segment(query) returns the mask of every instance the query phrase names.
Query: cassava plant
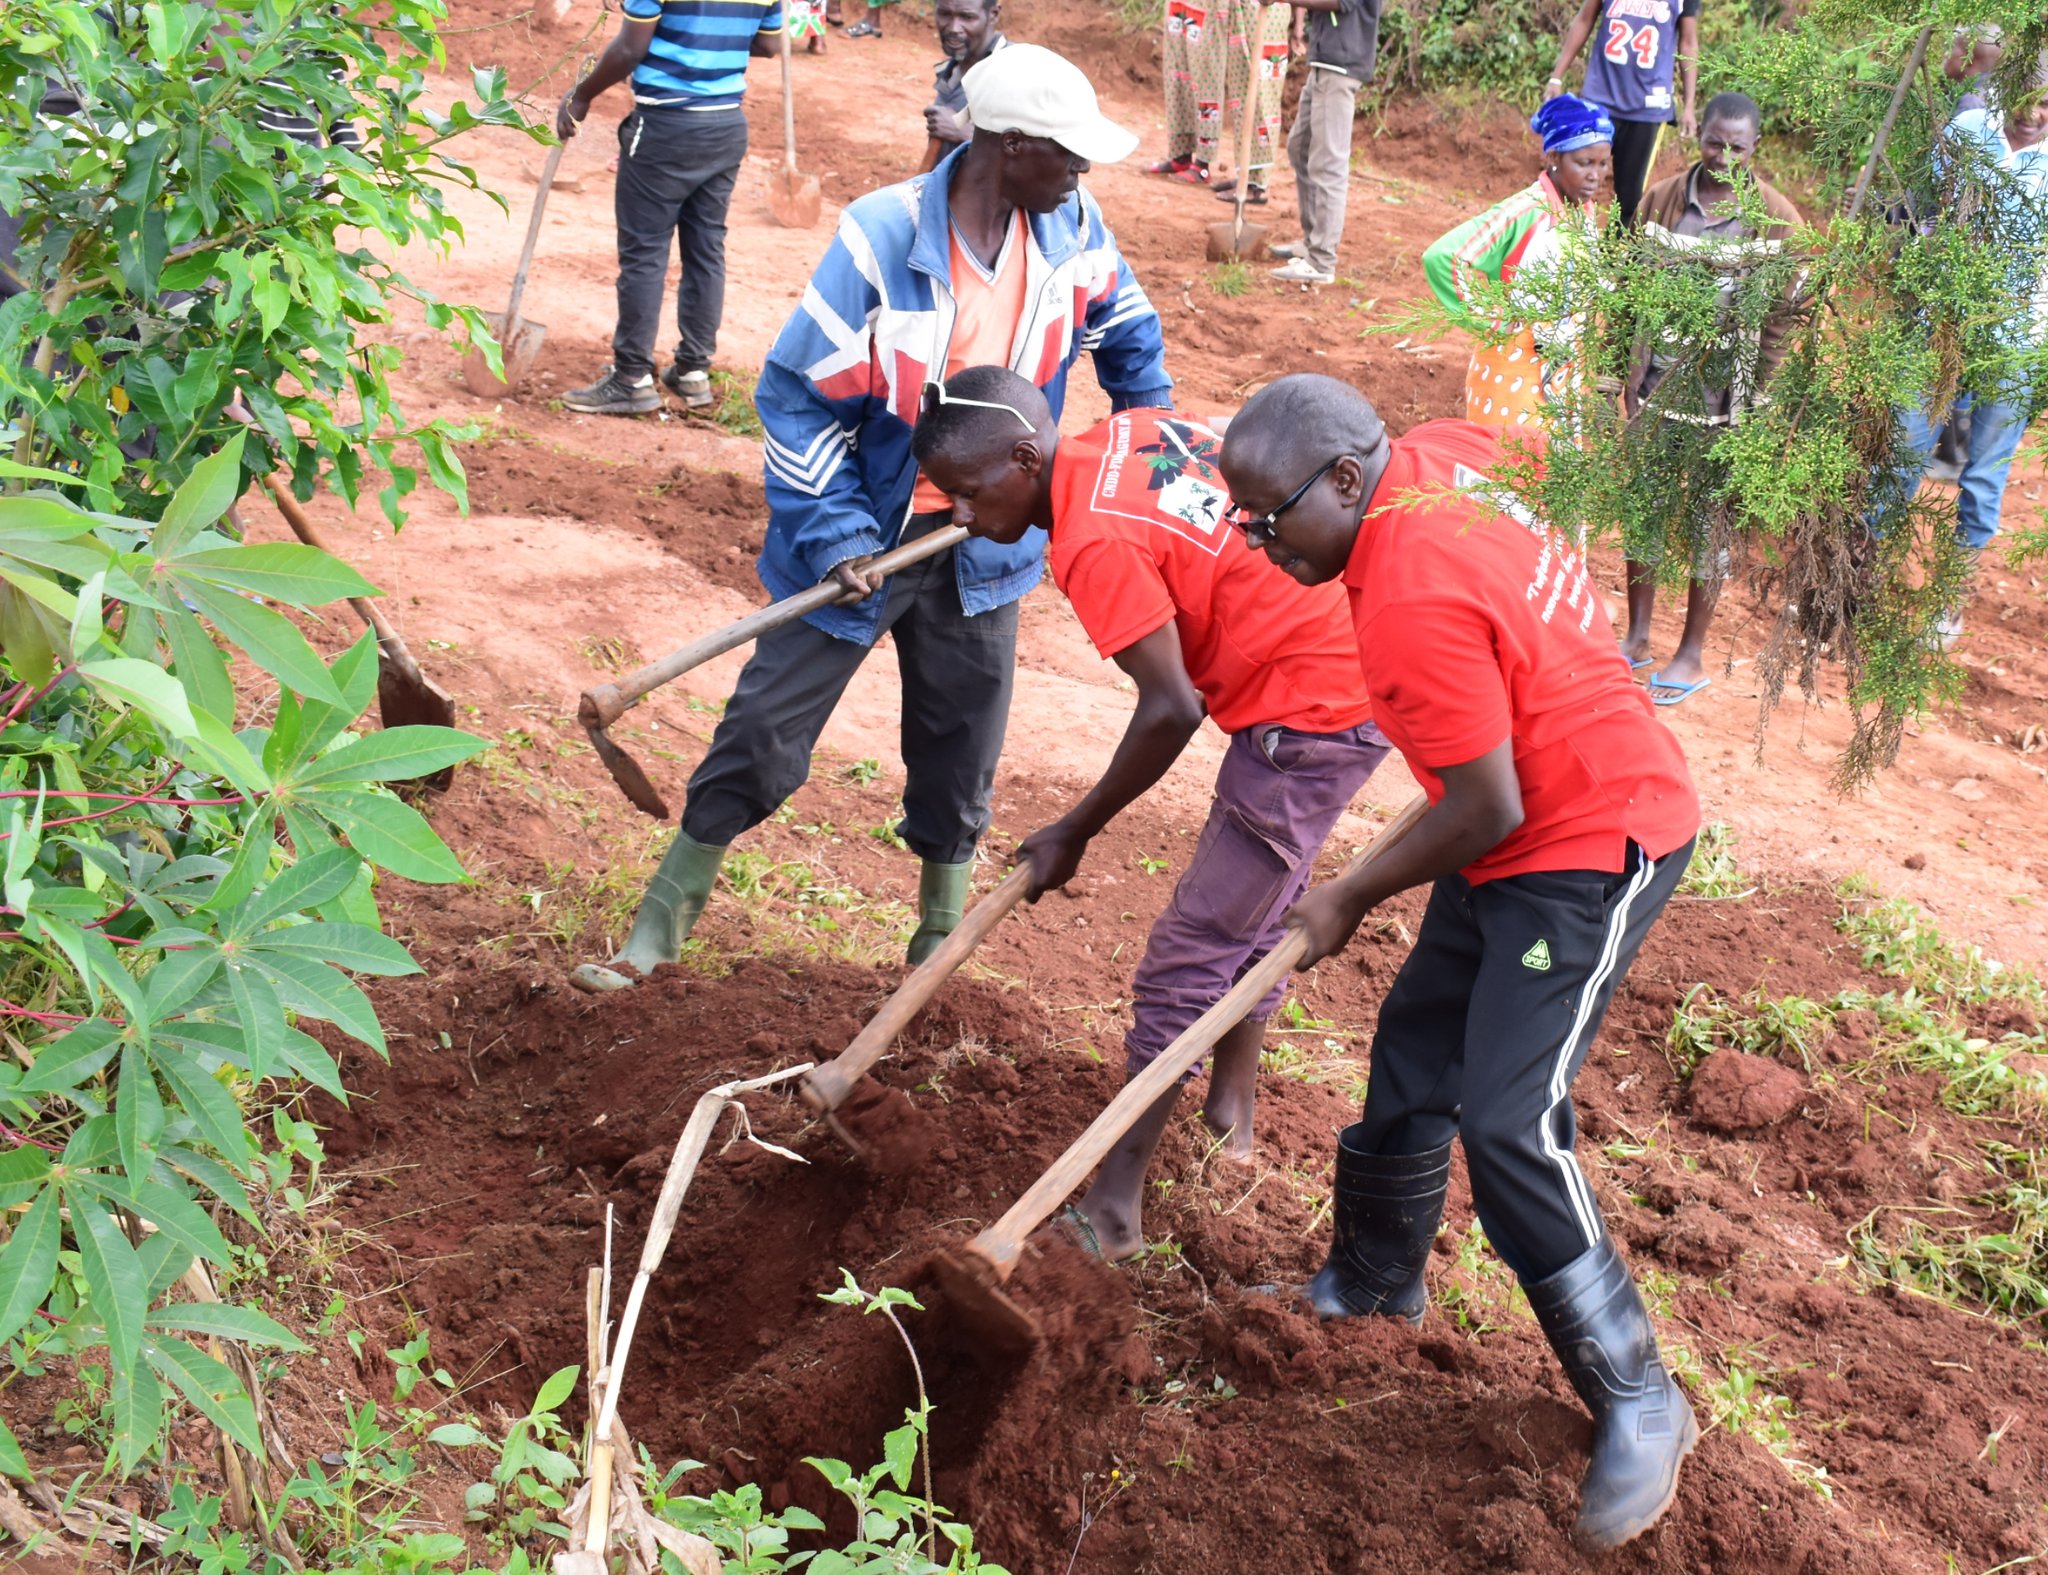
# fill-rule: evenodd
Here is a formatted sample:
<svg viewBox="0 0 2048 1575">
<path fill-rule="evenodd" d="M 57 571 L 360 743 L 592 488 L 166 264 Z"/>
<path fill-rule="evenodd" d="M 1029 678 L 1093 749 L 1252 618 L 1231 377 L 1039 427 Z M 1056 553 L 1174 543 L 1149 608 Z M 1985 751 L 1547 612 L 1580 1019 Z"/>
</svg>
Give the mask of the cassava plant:
<svg viewBox="0 0 2048 1575">
<path fill-rule="evenodd" d="M 449 152 L 452 141 L 477 126 L 522 127 L 499 70 L 475 73 L 476 103 L 433 109 L 425 69 L 444 60 L 436 34 L 443 0 L 103 0 L 11 0 L 0 8 L 0 205 L 20 230 L 0 283 L 0 441 L 17 463 L 64 471 L 88 506 L 149 521 L 197 464 L 224 443 L 234 424 L 225 412 L 239 390 L 263 435 L 244 451 L 244 475 L 282 463 L 303 500 L 323 476 L 351 503 L 381 473 L 380 504 L 395 526 L 421 469 L 460 501 L 465 483 L 446 422 L 408 423 L 387 381 L 401 351 L 363 338 L 405 296 L 421 302 L 429 328 L 455 328 L 489 344 L 480 313 L 440 302 L 411 284 L 390 260 L 403 245 L 447 246 L 462 235 L 443 189 L 480 186 L 476 172 Z"/>
<path fill-rule="evenodd" d="M 1960 393 L 2026 386 L 2048 397 L 2048 361 L 2033 322 L 2035 284 L 2048 260 L 2048 220 L 2001 171 L 1945 135 L 1959 91 L 1938 70 L 1956 27 L 2002 23 L 2008 43 L 1995 94 L 2008 107 L 2040 95 L 2034 64 L 2048 35 L 2040 8 L 1997 0 L 1818 0 L 1797 13 L 1743 33 L 1702 61 L 1702 94 L 1739 89 L 1760 103 L 1771 131 L 1758 163 L 1795 140 L 1818 183 L 1800 229 L 1776 247 L 1754 246 L 1736 261 L 1614 228 L 1567 251 L 1562 267 L 1527 269 L 1456 326 L 1497 339 L 1516 321 L 1569 326 L 1540 336 L 1547 359 L 1581 368 L 1553 409 L 1555 440 L 1540 457 L 1520 447 L 1497 479 L 1534 511 L 1593 544 L 1618 545 L 1677 584 L 1725 550 L 1748 569 L 1734 590 L 1763 628 L 1758 747 L 1789 683 L 1818 703 L 1826 664 L 1840 664 L 1855 727 L 1835 773 L 1841 791 L 1857 789 L 1894 761 L 1909 720 L 1960 693 L 1960 675 L 1937 635 L 1937 620 L 1965 592 L 1966 556 L 1956 545 L 1953 497 L 1921 489 L 1901 415 L 1917 406 L 1939 427 Z M 1746 386 L 1760 329 L 1775 312 L 1791 324 L 1782 365 L 1727 424 L 1703 420 L 1702 390 Z M 1650 345 L 1668 368 L 1647 405 L 1631 418 L 1618 395 Z M 1746 174 L 1737 183 L 1752 236 L 1769 220 Z M 2040 532 L 2017 532 L 2004 546 L 2017 556 L 2045 545 Z M 1453 315 L 1430 309 L 1402 321 L 1441 327 Z"/>
<path fill-rule="evenodd" d="M 328 555 L 300 544 L 237 544 L 214 527 L 240 487 L 240 434 L 195 467 L 154 524 L 86 512 L 51 489 L 0 497 L 0 577 L 18 600 L 0 666 L 0 975 L 0 1339 L 9 1383 L 52 1358 L 106 1350 L 114 1463 L 125 1470 L 162 1448 L 170 1402 L 179 1396 L 253 1454 L 261 1454 L 253 1402 L 241 1379 L 194 1335 L 291 1348 L 297 1338 L 259 1310 L 173 1295 L 196 1263 L 227 1268 L 231 1253 L 217 1218 L 259 1227 L 251 1186 L 261 1148 L 251 1120 L 278 1091 L 308 1083 L 345 1098 L 334 1056 L 302 1026 L 318 1020 L 383 1054 L 386 1042 L 368 999 L 349 977 L 417 972 L 405 949 L 378 929 L 373 870 L 433 883 L 461 879 L 461 868 L 422 816 L 383 787 L 471 757 L 483 742 L 442 727 L 352 732 L 375 689 L 378 656 L 368 635 L 327 665 L 275 604 L 304 608 L 373 589 Z M 239 690 L 217 638 L 267 676 Z M 27 1469 L 18 1441 L 0 1422 L 0 1471 Z"/>
</svg>

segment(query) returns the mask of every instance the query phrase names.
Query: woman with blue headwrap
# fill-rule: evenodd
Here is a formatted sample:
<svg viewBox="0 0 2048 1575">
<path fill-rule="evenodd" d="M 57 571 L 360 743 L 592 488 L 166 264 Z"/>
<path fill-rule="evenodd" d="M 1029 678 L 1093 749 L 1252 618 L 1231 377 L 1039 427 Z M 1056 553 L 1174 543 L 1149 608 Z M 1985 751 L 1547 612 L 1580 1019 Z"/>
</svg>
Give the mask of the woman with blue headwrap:
<svg viewBox="0 0 2048 1575">
<path fill-rule="evenodd" d="M 1546 168 L 1531 185 L 1439 238 L 1423 254 L 1424 273 L 1439 302 L 1471 319 L 1483 340 L 1473 353 L 1467 375 L 1467 419 L 1508 430 L 1545 429 L 1547 399 L 1562 392 L 1571 368 L 1569 348 L 1576 335 L 1576 322 L 1515 325 L 1505 344 L 1491 318 L 1498 294 L 1482 300 L 1479 278 L 1509 285 L 1523 270 L 1559 268 L 1576 242 L 1592 243 L 1611 171 L 1613 121 L 1602 107 L 1576 95 L 1562 94 L 1545 101 L 1530 123 L 1542 140 Z"/>
</svg>

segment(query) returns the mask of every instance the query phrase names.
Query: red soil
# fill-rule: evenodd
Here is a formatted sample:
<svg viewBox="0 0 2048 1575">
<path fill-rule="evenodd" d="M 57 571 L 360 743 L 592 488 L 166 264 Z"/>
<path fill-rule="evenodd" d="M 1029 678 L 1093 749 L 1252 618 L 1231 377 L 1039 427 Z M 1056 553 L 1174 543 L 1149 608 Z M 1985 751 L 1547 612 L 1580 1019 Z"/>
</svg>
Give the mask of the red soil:
<svg viewBox="0 0 2048 1575">
<path fill-rule="evenodd" d="M 1332 1134 L 1354 1110 L 1342 1078 L 1265 1077 L 1254 1169 L 1214 1161 L 1190 1106 L 1156 1169 L 1147 1234 L 1180 1250 L 1116 1271 L 1057 1246 L 1029 1251 L 1010 1292 L 1047 1326 L 1044 1350 L 1021 1364 L 976 1360 L 939 1301 L 912 1322 L 936 1402 L 937 1493 L 1015 1570 L 1107 1570 L 1578 1569 L 1565 1537 L 1590 1428 L 1527 1313 L 1456 1255 L 1472 1215 L 1460 1174 L 1431 1283 L 1464 1293 L 1476 1331 L 1440 1305 L 1422 1327 L 1324 1328 L 1250 1286 L 1299 1281 L 1319 1262 Z M 1795 1455 L 1828 1473 L 1831 1507 L 1758 1445 L 1720 1429 L 1704 1438 L 1667 1527 L 1615 1564 L 1654 1570 L 1918 1570 L 1953 1550 L 1982 1567 L 2040 1544 L 2039 1455 L 2048 1442 L 2048 1367 L 2019 1331 L 1870 1285 L 1842 1261 L 1844 1233 L 1875 1207 L 1950 1193 L 1982 1132 L 1946 1113 L 1932 1079 L 1894 1078 L 1885 1089 L 1816 1075 L 1796 1110 L 1753 1142 L 1704 1125 L 1658 1049 L 1675 1003 L 1691 984 L 1824 996 L 1864 979 L 1827 894 L 1789 888 L 1737 904 L 1680 898 L 1650 937 L 1578 1085 L 1587 1166 L 1638 1271 L 1667 1277 L 1666 1338 L 1708 1355 L 1744 1348 L 1798 1408 Z M 806 1454 L 867 1461 L 914 1394 L 907 1357 L 887 1326 L 817 1301 L 850 1267 L 865 1285 L 917 1283 L 927 1254 L 971 1236 L 1022 1191 L 1118 1087 L 1119 991 L 1172 875 L 1135 874 L 1139 853 L 1186 857 L 1181 827 L 1136 811 L 1093 851 L 1077 890 L 1019 912 L 917 1020 L 875 1080 L 887 1106 L 858 1120 L 865 1135 L 898 1134 L 894 1163 L 863 1166 L 789 1095 L 750 1098 L 755 1132 L 805 1155 L 803 1166 L 744 1143 L 706 1158 L 650 1297 L 622 1410 L 655 1454 L 711 1461 L 694 1485 L 759 1481 L 773 1502 L 831 1509 Z M 601 1255 L 604 1208 L 616 1208 L 620 1263 L 631 1261 L 687 1108 L 706 1086 L 840 1050 L 902 974 L 774 952 L 713 979 L 671 969 L 629 994 L 593 999 L 567 991 L 551 944 L 509 965 L 474 946 L 505 917 L 476 894 L 416 892 L 401 903 L 428 974 L 382 990 L 395 1062 L 350 1057 L 355 1108 L 328 1112 L 330 1153 L 389 1172 L 404 1205 L 366 1187 L 357 1208 L 405 1264 L 443 1363 L 516 1406 L 548 1371 L 582 1359 L 582 1274 Z M 797 825 L 863 826 L 887 814 L 894 789 L 820 774 L 758 845 L 878 896 L 904 895 L 909 861 L 865 837 L 826 844 Z M 1362 1042 L 1420 908 L 1412 896 L 1344 957 L 1299 981 L 1302 1006 Z M 562 830 L 504 822 L 460 788 L 436 818 L 457 843 L 518 886 L 538 859 L 576 852 Z M 760 939 L 722 897 L 699 930 L 712 957 L 748 952 Z M 1011 787 L 1004 821 L 1029 826 L 1061 802 L 1027 783 Z M 580 759 L 552 774 L 589 787 L 595 767 Z M 1993 1464 L 1980 1457 L 1987 1435 L 2011 1420 Z"/>
</svg>

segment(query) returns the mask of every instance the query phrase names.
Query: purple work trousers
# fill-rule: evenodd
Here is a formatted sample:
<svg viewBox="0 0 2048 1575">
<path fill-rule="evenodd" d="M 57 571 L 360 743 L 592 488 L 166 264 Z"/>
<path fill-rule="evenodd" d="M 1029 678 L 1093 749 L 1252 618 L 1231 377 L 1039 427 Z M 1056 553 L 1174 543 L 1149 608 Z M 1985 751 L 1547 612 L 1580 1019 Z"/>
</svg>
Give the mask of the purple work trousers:
<svg viewBox="0 0 2048 1575">
<path fill-rule="evenodd" d="M 1339 815 L 1392 747 L 1374 723 L 1319 735 L 1263 723 L 1234 734 L 1216 780 L 1215 799 L 1191 863 L 1153 929 L 1133 982 L 1134 1023 L 1126 1038 L 1127 1066 L 1132 1076 L 1148 1064 L 1271 950 L 1284 934 L 1283 916 L 1307 886 L 1315 859 Z M 1270 1017 L 1285 991 L 1280 984 L 1249 1015 Z"/>
</svg>

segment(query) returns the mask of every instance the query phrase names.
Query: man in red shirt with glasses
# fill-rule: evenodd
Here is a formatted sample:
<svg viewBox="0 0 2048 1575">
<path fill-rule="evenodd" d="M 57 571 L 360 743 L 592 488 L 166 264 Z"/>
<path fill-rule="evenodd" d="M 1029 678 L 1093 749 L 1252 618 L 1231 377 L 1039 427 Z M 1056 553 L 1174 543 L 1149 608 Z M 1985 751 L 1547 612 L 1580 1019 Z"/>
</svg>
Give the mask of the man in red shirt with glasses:
<svg viewBox="0 0 2048 1575">
<path fill-rule="evenodd" d="M 1615 1548 L 1652 1526 L 1675 1498 L 1679 1464 L 1698 1438 L 1692 1410 L 1664 1367 L 1650 1320 L 1574 1155 L 1576 1124 L 1569 1091 L 1618 983 L 1686 869 L 1700 813 L 1682 752 L 1631 678 L 1579 548 L 1487 484 L 1502 457 L 1496 435 L 1466 421 L 1433 420 L 1390 442 L 1372 405 L 1348 383 L 1302 373 L 1263 388 L 1231 423 L 1221 467 L 1248 520 L 1246 541 L 1315 596 L 1339 579 L 1348 595 L 1375 718 L 1424 786 L 1432 805 L 1403 841 L 1366 869 L 1313 890 L 1287 915 L 1308 937 L 1304 968 L 1340 950 L 1372 908 L 1408 887 L 1433 884 L 1416 943 L 1378 1012 L 1363 1118 L 1339 1136 L 1333 1249 L 1306 1294 L 1323 1317 L 1393 1314 L 1419 1320 L 1426 1300 L 1422 1277 L 1443 1205 L 1452 1136 L 1461 1137 L 1476 1209 L 1490 1241 L 1514 1272 L 1596 1426 L 1575 1535 L 1589 1549 Z"/>
<path fill-rule="evenodd" d="M 1032 866 L 1032 900 L 1072 879 L 1093 836 L 1166 773 L 1208 715 L 1230 738 L 1207 821 L 1188 867 L 1152 931 L 1132 985 L 1134 1022 L 1126 1038 L 1128 1073 L 1134 1077 L 1233 985 L 1283 934 L 1282 916 L 1301 892 L 1330 828 L 1388 750 L 1371 717 L 1344 598 L 1333 586 L 1307 593 L 1237 542 L 1216 461 L 1221 437 L 1202 421 L 1155 408 L 1124 411 L 1082 435 L 1063 439 L 1039 389 L 1013 371 L 987 365 L 958 372 L 937 388 L 912 438 L 924 475 L 949 497 L 953 520 L 986 541 L 1017 542 L 1035 524 L 1050 532 L 1050 571 L 1098 649 L 1136 682 L 1137 706 L 1103 776 L 1063 817 L 1025 838 L 1018 855 Z M 1140 1251 L 1143 1176 L 1180 1096 L 1177 1087 L 1159 1100 L 1119 1145 L 1069 1219 L 1081 1236 L 1112 1261 Z M 1250 1156 L 1257 1067 L 1267 1020 L 1283 993 L 1278 987 L 1218 1044 L 1204 1114 L 1232 1158 Z"/>
</svg>

